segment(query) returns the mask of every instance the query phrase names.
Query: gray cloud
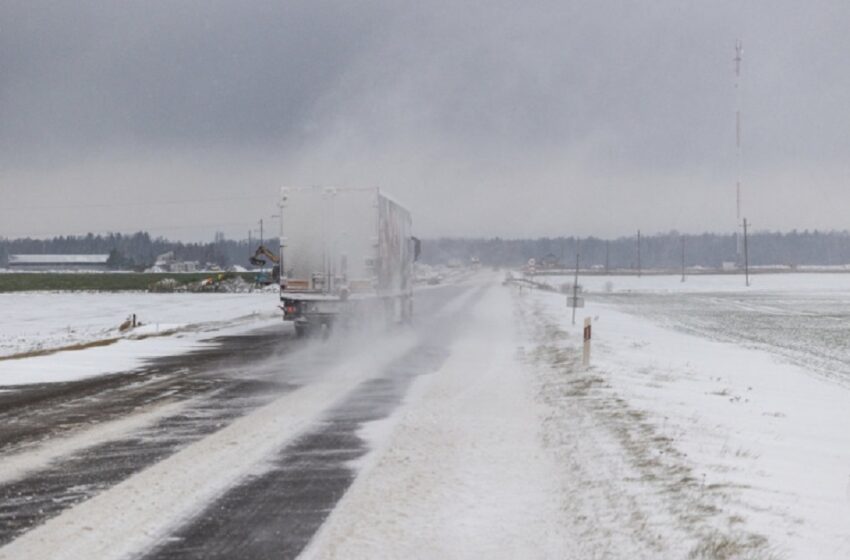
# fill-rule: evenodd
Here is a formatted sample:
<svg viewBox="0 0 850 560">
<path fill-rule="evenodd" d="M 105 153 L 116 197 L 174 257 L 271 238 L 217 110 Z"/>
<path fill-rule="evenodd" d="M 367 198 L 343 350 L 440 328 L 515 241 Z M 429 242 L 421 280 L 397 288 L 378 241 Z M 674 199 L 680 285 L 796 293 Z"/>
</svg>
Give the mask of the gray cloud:
<svg viewBox="0 0 850 560">
<path fill-rule="evenodd" d="M 200 148 L 222 146 L 246 147 L 303 138 L 315 96 L 333 87 L 335 79 L 374 35 L 384 9 L 367 3 L 259 2 L 247 4 L 232 2 L 181 1 L 108 3 L 94 2 L 19 3 L 5 8 L 2 20 L 2 113 L 4 121 L 3 145 L 9 150 L 55 149 L 78 154 L 110 147 L 114 142 L 145 148 Z"/>
<path fill-rule="evenodd" d="M 149 228 L 188 219 L 185 209 L 147 213 L 132 209 L 132 201 L 244 193 L 247 200 L 224 207 L 199 203 L 191 216 L 198 224 L 248 222 L 267 211 L 282 183 L 380 185 L 411 205 L 423 234 L 531 235 L 569 233 L 612 235 L 642 230 L 721 230 L 734 228 L 734 137 L 733 44 L 740 35 L 745 45 L 744 90 L 745 207 L 759 228 L 845 227 L 837 209 L 850 201 L 843 189 L 848 175 L 850 66 L 843 63 L 850 6 L 838 0 L 808 2 L 550 1 L 315 2 L 90 2 L 4 2 L 0 13 L 0 235 L 45 231 L 36 219 L 1 208 L 45 206 L 47 200 L 120 200 L 112 212 L 44 210 L 53 230 Z M 267 193 L 269 204 L 253 199 Z"/>
</svg>

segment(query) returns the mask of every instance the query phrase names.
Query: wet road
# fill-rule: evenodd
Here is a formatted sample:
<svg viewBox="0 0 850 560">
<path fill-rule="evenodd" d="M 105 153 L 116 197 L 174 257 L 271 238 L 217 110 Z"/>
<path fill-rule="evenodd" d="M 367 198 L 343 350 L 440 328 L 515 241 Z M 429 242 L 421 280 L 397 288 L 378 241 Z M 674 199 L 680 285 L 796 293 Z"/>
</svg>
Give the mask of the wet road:
<svg viewBox="0 0 850 560">
<path fill-rule="evenodd" d="M 329 410 L 314 428 L 281 451 L 268 467 L 268 471 L 252 478 L 229 492 L 209 507 L 194 521 L 174 534 L 167 544 L 148 557 L 159 559 L 204 558 L 293 558 L 302 550 L 355 478 L 356 472 L 348 463 L 363 456 L 369 449 L 357 433 L 364 423 L 385 418 L 397 406 L 415 376 L 435 371 L 446 357 L 445 347 L 427 344 L 417 348 L 396 362 L 378 378 L 363 383 L 342 403 Z"/>
<path fill-rule="evenodd" d="M 238 336 L 221 337 L 215 346 L 197 352 L 154 360 L 141 370 L 76 382 L 17 388 L 0 394 L 0 456 L 7 458 L 6 467 L 28 454 L 103 426 L 114 426 L 117 433 L 84 443 L 79 449 L 53 457 L 41 467 L 11 474 L 0 471 L 0 544 L 5 544 L 149 467 L 201 440 L 276 399 L 313 382 L 320 372 L 345 363 L 354 345 L 362 352 L 369 340 L 355 333 L 341 333 L 327 342 L 297 340 L 289 327 L 283 325 Z M 146 558 L 293 558 L 301 552 L 358 474 L 350 462 L 365 455 L 370 447 L 357 433 L 365 423 L 387 417 L 399 406 L 415 377 L 437 370 L 448 355 L 454 331 L 462 325 L 464 312 L 483 293 L 480 286 L 449 286 L 417 294 L 417 324 L 408 328 L 416 339 L 409 349 L 358 384 L 342 399 L 331 403 L 309 427 L 212 502 L 199 505 L 198 510 L 145 553 Z M 137 427 L 130 421 L 122 434 L 123 421 L 156 410 L 168 411 Z"/>
</svg>

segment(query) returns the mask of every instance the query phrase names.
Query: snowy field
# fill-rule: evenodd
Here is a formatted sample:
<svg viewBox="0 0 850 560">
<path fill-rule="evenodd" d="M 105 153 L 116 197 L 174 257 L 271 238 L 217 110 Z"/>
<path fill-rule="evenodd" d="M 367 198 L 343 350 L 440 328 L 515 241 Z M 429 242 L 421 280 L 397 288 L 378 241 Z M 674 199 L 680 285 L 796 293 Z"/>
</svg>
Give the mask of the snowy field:
<svg viewBox="0 0 850 560">
<path fill-rule="evenodd" d="M 537 341 L 531 362 L 544 366 L 539 395 L 551 405 L 549 440 L 575 475 L 568 485 L 573 495 L 587 500 L 579 517 L 589 516 L 586 538 L 608 532 L 597 544 L 612 557 L 643 557 L 850 558 L 850 433 L 845 429 L 850 419 L 850 274 L 784 274 L 756 276 L 750 289 L 736 276 L 691 277 L 683 284 L 678 277 L 588 277 L 580 280 L 587 290 L 587 307 L 578 311 L 578 326 L 572 326 L 564 295 L 526 291 L 516 294 Z M 584 316 L 593 317 L 593 365 L 585 371 L 576 363 Z"/>
<path fill-rule="evenodd" d="M 751 287 L 745 287 L 742 276 L 691 276 L 683 283 L 679 276 L 635 277 L 588 277 L 580 279 L 579 283 L 587 289 L 589 301 L 609 304 L 672 329 L 712 339 L 769 351 L 850 388 L 850 274 L 811 274 L 758 275 L 751 278 Z"/>
<path fill-rule="evenodd" d="M 850 292 L 850 273 L 815 273 L 750 274 L 750 287 L 745 287 L 745 278 L 743 274 L 710 274 L 688 275 L 683 283 L 680 275 L 646 275 L 639 277 L 635 275 L 622 276 L 614 275 L 580 275 L 579 283 L 587 292 L 596 293 L 728 293 L 740 292 L 749 293 L 758 292 L 821 293 Z M 534 280 L 556 286 L 573 281 L 573 275 L 564 276 L 537 276 Z"/>
<path fill-rule="evenodd" d="M 246 328 L 254 328 L 268 322 L 280 323 L 277 293 L 259 292 L 244 294 L 211 293 L 203 294 L 186 293 L 172 294 L 132 293 L 51 293 L 31 292 L 0 294 L 0 385 L 69 380 L 133 368 L 142 358 L 185 351 L 192 348 L 206 337 Z M 134 312 L 143 326 L 122 333 L 118 327 Z M 53 353 L 54 350 L 97 342 L 111 342 L 105 346 Z M 7 359 L 28 352 L 37 356 L 24 359 Z"/>
<path fill-rule="evenodd" d="M 256 314 L 267 314 L 275 310 L 277 303 L 277 293 L 224 294 L 208 293 L 195 294 L 189 293 L 167 294 L 143 293 L 52 293 L 29 292 L 0 294 L 0 307 L 2 314 L 0 321 L 0 357 L 18 353 L 37 351 L 93 341 L 121 335 L 118 328 L 134 312 L 139 321 L 153 329 L 164 330 L 249 317 Z"/>
</svg>

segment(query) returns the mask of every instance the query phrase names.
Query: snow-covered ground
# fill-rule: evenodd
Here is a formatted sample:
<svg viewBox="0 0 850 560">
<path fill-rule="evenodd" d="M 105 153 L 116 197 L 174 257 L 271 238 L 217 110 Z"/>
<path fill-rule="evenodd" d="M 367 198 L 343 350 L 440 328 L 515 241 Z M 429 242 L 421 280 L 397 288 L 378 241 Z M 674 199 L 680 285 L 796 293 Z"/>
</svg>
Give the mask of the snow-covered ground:
<svg viewBox="0 0 850 560">
<path fill-rule="evenodd" d="M 212 293 L 208 294 L 183 293 L 175 294 L 129 293 L 31 293 L 0 294 L 0 385 L 8 385 L 69 380 L 130 369 L 139 365 L 144 358 L 181 352 L 196 347 L 204 339 L 213 336 L 280 322 L 277 294 L 266 292 L 243 294 Z M 134 312 L 143 326 L 122 333 L 118 327 Z M 95 342 L 109 343 L 82 350 L 67 349 L 60 352 L 56 350 Z M 20 359 L 7 359 L 29 353 L 36 356 Z"/>
<path fill-rule="evenodd" d="M 601 293 L 708 293 L 755 292 L 830 293 L 841 291 L 850 293 L 850 273 L 828 272 L 811 273 L 750 274 L 750 287 L 745 286 L 745 274 L 689 274 L 683 283 L 680 275 L 644 275 L 640 277 L 633 275 L 624 276 L 612 275 L 580 275 L 579 284 L 586 292 Z M 557 287 L 566 283 L 570 284 L 574 281 L 572 274 L 563 276 L 536 276 L 534 280 Z M 513 276 L 521 276 L 515 272 Z"/>
<path fill-rule="evenodd" d="M 682 283 L 678 277 L 583 278 L 589 295 L 574 327 L 563 295 L 525 290 L 519 297 L 540 342 L 533 361 L 550 369 L 542 378 L 541 396 L 553 406 L 551 439 L 574 473 L 573 496 L 587 498 L 584 514 L 594 519 L 590 534 L 611 532 L 604 545 L 616 557 L 663 557 L 850 558 L 850 433 L 846 429 L 850 416 L 850 332 L 845 325 L 850 314 L 850 276 L 815 274 L 757 276 L 748 291 L 735 276 L 693 277 Z M 582 318 L 593 317 L 593 365 L 585 371 L 575 362 L 580 349 Z"/>
<path fill-rule="evenodd" d="M 194 324 L 219 322 L 259 314 L 267 314 L 275 310 L 277 294 L 262 292 L 246 294 L 191 293 L 165 294 L 127 292 L 105 293 L 71 292 L 63 293 L 42 292 L 0 293 L 0 357 L 20 353 L 60 347 L 119 336 L 119 326 L 133 313 L 150 329 L 168 330 Z"/>
</svg>

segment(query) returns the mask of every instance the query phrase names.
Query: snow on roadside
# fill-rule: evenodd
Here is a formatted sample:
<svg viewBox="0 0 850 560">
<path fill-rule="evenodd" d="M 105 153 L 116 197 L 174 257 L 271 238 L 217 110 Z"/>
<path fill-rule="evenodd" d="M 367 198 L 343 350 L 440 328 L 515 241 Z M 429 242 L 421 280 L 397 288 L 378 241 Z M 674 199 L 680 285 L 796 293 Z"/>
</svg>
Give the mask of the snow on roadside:
<svg viewBox="0 0 850 560">
<path fill-rule="evenodd" d="M 216 323 L 216 328 L 206 330 L 166 331 L 171 336 L 156 336 L 136 340 L 125 338 L 110 344 L 78 350 L 70 350 L 39 356 L 16 359 L 0 360 L 0 386 L 6 387 L 40 383 L 66 382 L 133 370 L 142 367 L 151 358 L 188 352 L 214 343 L 211 339 L 223 336 L 234 335 L 260 328 L 281 325 L 281 318 L 265 318 L 259 316 L 250 321 L 238 322 L 233 326 L 226 326 Z"/>
<path fill-rule="evenodd" d="M 276 296 L 268 294 L 158 294 L 136 293 L 17 293 L 0 295 L 0 304 L 4 311 L 0 326 L 0 387 L 40 383 L 72 381 L 141 367 L 147 359 L 163 355 L 187 352 L 205 344 L 212 337 L 238 333 L 281 323 Z M 119 332 L 118 325 L 126 319 L 128 313 L 135 313 L 143 325 L 124 333 Z M 92 348 L 55 350 L 73 345 L 84 345 L 97 342 Z M 9 355 L 37 351 L 36 355 L 17 358 Z"/>
<path fill-rule="evenodd" d="M 263 292 L 244 294 L 204 293 L 157 294 L 149 293 L 84 293 L 24 292 L 0 294 L 0 307 L 2 314 L 0 321 L 0 357 L 61 347 L 122 336 L 131 336 L 142 332 L 184 328 L 188 325 L 222 322 L 249 316 L 268 316 L 275 313 L 278 302 L 276 293 Z M 122 334 L 118 328 L 133 312 L 144 325 L 143 329 Z"/>
<path fill-rule="evenodd" d="M 581 460 L 573 467 L 577 478 L 587 489 L 598 488 L 596 498 L 590 490 L 575 495 L 592 498 L 586 510 L 599 512 L 597 518 L 615 518 L 626 510 L 633 522 L 608 524 L 611 532 L 627 530 L 650 548 L 629 557 L 652 557 L 652 547 L 657 547 L 656 557 L 850 558 L 850 536 L 846 523 L 850 509 L 850 435 L 845 428 L 850 417 L 850 392 L 766 352 L 671 330 L 591 299 L 579 317 L 594 316 L 593 366 L 584 372 L 576 366 L 582 326 L 571 327 L 563 295 L 536 293 L 523 296 L 540 332 L 549 333 L 550 341 L 538 347 L 537 363 L 546 363 L 563 378 L 541 392 L 565 411 L 555 433 L 566 458 L 587 454 L 588 442 L 602 440 L 595 472 L 582 471 Z M 799 293 L 813 293 L 825 288 L 804 280 Z M 781 290 L 791 290 L 794 284 L 783 278 Z M 694 305 L 706 305 L 704 297 Z"/>
<path fill-rule="evenodd" d="M 568 539 L 561 534 L 564 520 L 552 481 L 557 467 L 541 447 L 538 413 L 523 366 L 516 361 L 517 347 L 508 293 L 499 286 L 491 288 L 472 310 L 468 328 L 460 332 L 442 369 L 417 380 L 404 405 L 391 419 L 365 431 L 384 442 L 362 463 L 360 474 L 304 554 L 302 558 L 563 558 Z"/>
</svg>

